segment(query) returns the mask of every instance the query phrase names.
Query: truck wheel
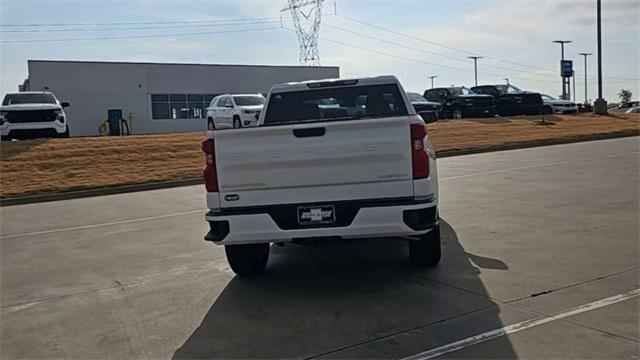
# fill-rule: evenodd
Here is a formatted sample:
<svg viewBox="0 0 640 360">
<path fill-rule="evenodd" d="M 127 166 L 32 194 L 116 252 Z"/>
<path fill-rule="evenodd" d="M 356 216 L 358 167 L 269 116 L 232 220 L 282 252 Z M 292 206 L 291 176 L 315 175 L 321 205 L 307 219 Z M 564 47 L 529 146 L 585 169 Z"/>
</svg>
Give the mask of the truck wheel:
<svg viewBox="0 0 640 360">
<path fill-rule="evenodd" d="M 8 135 L 6 136 L 1 136 L 0 139 L 2 141 L 10 141 L 11 139 Z"/>
<path fill-rule="evenodd" d="M 422 267 L 431 267 L 437 265 L 441 258 L 440 229 L 439 225 L 428 233 L 420 237 L 420 239 L 416 241 L 412 241 L 409 243 L 410 261 L 415 265 Z"/>
<path fill-rule="evenodd" d="M 550 106 L 544 106 L 542 112 L 545 115 L 550 115 L 554 113 L 553 108 Z"/>
<path fill-rule="evenodd" d="M 226 257 L 231 268 L 237 275 L 244 276 L 250 276 L 258 274 L 264 271 L 268 260 L 270 247 L 270 243 L 266 243 L 262 244 L 234 245 L 226 245 L 225 248 Z"/>
<path fill-rule="evenodd" d="M 463 113 L 461 109 L 458 107 L 454 107 L 452 111 L 452 119 L 459 119 L 463 118 Z"/>
<path fill-rule="evenodd" d="M 67 126 L 64 133 L 58 134 L 58 137 L 61 138 L 69 138 L 69 127 Z"/>
<path fill-rule="evenodd" d="M 235 116 L 233 118 L 233 128 L 241 128 L 242 126 L 241 119 L 239 117 Z"/>
</svg>

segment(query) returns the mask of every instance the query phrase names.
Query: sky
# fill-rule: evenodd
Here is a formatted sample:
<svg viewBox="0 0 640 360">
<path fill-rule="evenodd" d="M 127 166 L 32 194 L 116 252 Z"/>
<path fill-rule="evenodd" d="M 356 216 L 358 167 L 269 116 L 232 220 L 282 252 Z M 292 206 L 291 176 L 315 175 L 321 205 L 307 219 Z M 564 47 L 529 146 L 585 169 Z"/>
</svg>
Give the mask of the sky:
<svg viewBox="0 0 640 360">
<path fill-rule="evenodd" d="M 428 76 L 436 76 L 435 86 L 474 85 L 473 61 L 467 56 L 484 56 L 478 62 L 479 84 L 511 83 L 521 88 L 557 96 L 562 92 L 559 73 L 560 46 L 551 42 L 557 39 L 574 41 L 565 47 L 565 57 L 575 61 L 577 101 L 584 101 L 584 61 L 581 52 L 594 53 L 588 60 L 588 98 L 597 98 L 596 49 L 596 0 L 416 0 L 412 1 L 344 0 L 324 0 L 320 31 L 319 48 L 321 65 L 339 66 L 342 77 L 394 74 L 398 77 L 407 91 L 422 92 L 431 86 Z M 286 65 L 298 65 L 298 40 L 289 13 L 279 11 L 288 5 L 285 0 L 0 0 L 0 93 L 14 92 L 27 75 L 27 60 L 71 60 Z M 623 88 L 632 90 L 636 99 L 640 94 L 640 0 L 603 0 L 603 96 L 610 101 L 617 101 L 617 93 Z"/>
</svg>

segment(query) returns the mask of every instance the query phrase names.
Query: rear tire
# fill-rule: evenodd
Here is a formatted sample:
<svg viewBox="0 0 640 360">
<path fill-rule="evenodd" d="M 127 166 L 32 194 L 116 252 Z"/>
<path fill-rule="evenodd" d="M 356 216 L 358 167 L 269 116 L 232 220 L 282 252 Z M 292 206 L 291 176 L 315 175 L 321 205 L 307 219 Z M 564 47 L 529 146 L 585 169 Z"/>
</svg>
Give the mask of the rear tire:
<svg viewBox="0 0 640 360">
<path fill-rule="evenodd" d="M 233 119 L 233 128 L 240 128 L 242 127 L 242 123 L 240 118 L 236 116 L 234 116 Z"/>
<path fill-rule="evenodd" d="M 412 264 L 421 267 L 432 267 L 437 265 L 441 258 L 440 229 L 439 225 L 428 233 L 421 236 L 418 240 L 409 242 L 409 246 L 410 260 Z"/>
<path fill-rule="evenodd" d="M 231 268 L 238 276 L 252 276 L 263 272 L 268 261 L 270 246 L 269 242 L 262 244 L 234 245 L 226 245 L 225 248 L 226 257 Z"/>
<path fill-rule="evenodd" d="M 542 110 L 542 113 L 545 115 L 550 115 L 554 113 L 553 108 L 550 106 L 544 106 Z"/>
<path fill-rule="evenodd" d="M 461 108 L 457 107 L 454 107 L 451 114 L 452 119 L 462 119 L 464 116 Z"/>
</svg>

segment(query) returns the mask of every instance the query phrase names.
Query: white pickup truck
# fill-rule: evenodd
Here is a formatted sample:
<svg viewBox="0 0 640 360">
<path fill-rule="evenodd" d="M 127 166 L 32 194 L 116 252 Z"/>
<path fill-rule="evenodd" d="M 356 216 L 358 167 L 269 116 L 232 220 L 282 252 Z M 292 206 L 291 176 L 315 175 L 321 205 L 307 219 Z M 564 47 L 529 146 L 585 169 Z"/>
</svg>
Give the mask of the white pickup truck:
<svg viewBox="0 0 640 360">
<path fill-rule="evenodd" d="M 204 175 L 209 212 L 205 216 L 210 228 L 205 240 L 224 245 L 228 261 L 233 271 L 240 275 L 253 275 L 265 270 L 271 244 L 288 242 L 305 243 L 332 238 L 401 238 L 409 241 L 410 260 L 418 266 L 435 266 L 440 260 L 440 234 L 437 204 L 438 194 L 436 159 L 429 142 L 424 121 L 415 111 L 401 85 L 393 75 L 367 78 L 315 81 L 274 85 L 267 96 L 267 102 L 255 128 L 211 131 L 201 147 L 207 159 Z"/>
</svg>

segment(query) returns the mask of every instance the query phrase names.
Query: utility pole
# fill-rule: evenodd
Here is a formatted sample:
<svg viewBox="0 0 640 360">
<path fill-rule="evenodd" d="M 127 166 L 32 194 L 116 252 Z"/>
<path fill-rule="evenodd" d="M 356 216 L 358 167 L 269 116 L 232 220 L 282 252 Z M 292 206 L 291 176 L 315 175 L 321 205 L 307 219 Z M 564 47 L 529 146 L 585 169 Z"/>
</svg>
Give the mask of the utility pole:
<svg viewBox="0 0 640 360">
<path fill-rule="evenodd" d="M 280 12 L 290 11 L 298 38 L 299 46 L 299 60 L 301 65 L 306 66 L 320 66 L 320 57 L 318 47 L 318 36 L 320 28 L 322 12 L 322 4 L 323 0 L 288 0 L 288 6 Z"/>
<path fill-rule="evenodd" d="M 573 90 L 573 94 L 572 92 L 573 97 L 573 101 L 575 104 L 576 100 L 576 94 L 575 71 L 572 72 Z"/>
<path fill-rule="evenodd" d="M 606 100 L 603 99 L 602 94 L 602 48 L 601 25 L 601 0 L 597 0 L 597 41 L 598 73 L 598 97 L 594 103 L 594 114 L 604 115 L 608 113 L 607 104 Z"/>
<path fill-rule="evenodd" d="M 568 100 L 567 96 L 568 81 L 567 77 L 561 75 L 562 81 L 562 97 L 564 100 Z M 554 40 L 553 43 L 557 43 L 561 45 L 561 63 L 565 61 L 564 52 L 564 45 L 572 42 L 573 41 L 565 40 Z"/>
<path fill-rule="evenodd" d="M 503 79 L 506 80 L 506 83 L 508 87 L 510 85 L 509 78 L 505 78 Z"/>
<path fill-rule="evenodd" d="M 587 57 L 593 55 L 592 53 L 580 53 L 579 55 L 583 56 L 584 58 L 584 87 L 585 97 L 584 101 L 585 107 L 588 103 L 588 94 L 587 65 Z"/>
<path fill-rule="evenodd" d="M 431 76 L 427 77 L 431 80 L 431 89 L 435 88 L 434 87 L 434 79 L 437 78 L 437 75 L 433 75 L 435 76 Z"/>
<path fill-rule="evenodd" d="M 475 82 L 475 86 L 478 86 L 478 80 L 477 65 L 477 61 L 478 59 L 482 59 L 484 57 L 476 56 L 469 56 L 468 58 L 472 59 L 474 60 L 474 64 Z"/>
</svg>

